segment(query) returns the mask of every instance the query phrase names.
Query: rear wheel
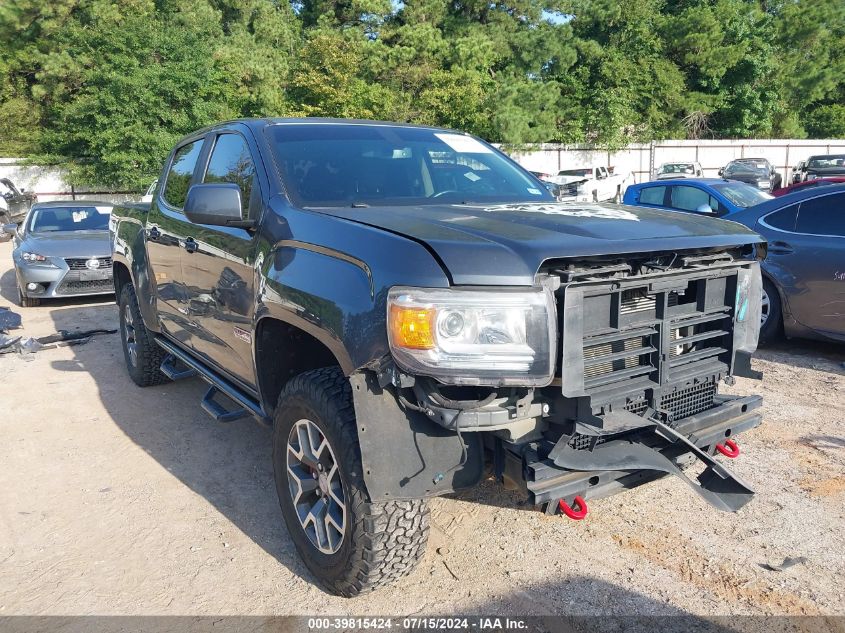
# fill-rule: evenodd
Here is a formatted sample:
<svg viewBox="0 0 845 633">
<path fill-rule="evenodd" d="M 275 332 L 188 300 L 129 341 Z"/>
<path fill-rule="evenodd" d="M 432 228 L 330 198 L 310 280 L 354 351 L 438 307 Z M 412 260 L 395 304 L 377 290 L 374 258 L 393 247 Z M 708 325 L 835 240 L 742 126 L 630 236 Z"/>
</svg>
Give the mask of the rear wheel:
<svg viewBox="0 0 845 633">
<path fill-rule="evenodd" d="M 128 372 L 133 381 L 139 386 L 144 387 L 165 383 L 169 380 L 159 369 L 166 354 L 155 342 L 152 334 L 144 325 L 133 286 L 127 282 L 121 290 L 118 301 L 120 330 L 124 355 Z"/>
<path fill-rule="evenodd" d="M 760 342 L 765 344 L 774 341 L 780 336 L 782 329 L 782 314 L 780 300 L 778 292 L 773 283 L 764 278 L 761 306 L 761 319 Z"/>
<path fill-rule="evenodd" d="M 349 381 L 338 368 L 325 368 L 307 372 L 293 378 L 280 395 L 274 419 L 273 460 L 276 485 L 283 517 L 296 549 L 310 571 L 330 593 L 351 597 L 389 583 L 410 573 L 425 552 L 429 526 L 428 510 L 424 500 L 372 502 L 366 492 Z"/>
</svg>

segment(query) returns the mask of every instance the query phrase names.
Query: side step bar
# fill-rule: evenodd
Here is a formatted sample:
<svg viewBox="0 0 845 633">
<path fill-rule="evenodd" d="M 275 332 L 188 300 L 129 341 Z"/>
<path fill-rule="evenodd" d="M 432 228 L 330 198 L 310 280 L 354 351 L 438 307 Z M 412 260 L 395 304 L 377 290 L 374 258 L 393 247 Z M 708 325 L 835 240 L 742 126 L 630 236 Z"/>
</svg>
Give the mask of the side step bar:
<svg viewBox="0 0 845 633">
<path fill-rule="evenodd" d="M 177 368 L 178 359 L 171 353 L 164 358 L 160 367 L 160 371 L 171 380 L 175 381 L 191 377 L 198 375 L 197 371 L 191 367 Z"/>
<path fill-rule="evenodd" d="M 218 422 L 229 422 L 252 415 L 261 423 L 269 426 L 273 421 L 256 399 L 244 393 L 216 372 L 204 365 L 163 337 L 156 336 L 156 343 L 168 353 L 161 366 L 161 372 L 175 380 L 197 375 L 209 384 L 209 388 L 202 400 L 201 407 Z M 226 408 L 219 400 L 218 396 L 222 396 L 235 404 L 235 408 Z M 184 365 L 187 369 L 176 368 L 176 362 Z"/>
</svg>

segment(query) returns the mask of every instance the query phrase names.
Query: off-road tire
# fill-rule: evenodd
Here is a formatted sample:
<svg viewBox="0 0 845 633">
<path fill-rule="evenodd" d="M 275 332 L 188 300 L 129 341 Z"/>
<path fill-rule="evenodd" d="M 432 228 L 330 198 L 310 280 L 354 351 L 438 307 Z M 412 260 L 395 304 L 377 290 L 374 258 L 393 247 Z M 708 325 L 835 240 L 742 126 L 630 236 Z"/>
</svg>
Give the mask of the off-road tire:
<svg viewBox="0 0 845 633">
<path fill-rule="evenodd" d="M 166 383 L 170 381 L 160 370 L 161 364 L 167 353 L 155 343 L 152 333 L 148 331 L 144 324 L 132 283 L 126 283 L 122 288 L 119 297 L 119 329 L 127 370 L 131 378 L 138 386 L 145 387 Z M 131 310 L 134 329 L 137 354 L 137 362 L 133 365 L 130 359 L 130 355 L 127 343 L 125 316 L 125 309 Z"/>
<path fill-rule="evenodd" d="M 41 305 L 41 298 L 34 298 L 26 297 L 23 293 L 19 286 L 18 289 L 18 299 L 20 307 L 37 307 Z"/>
<path fill-rule="evenodd" d="M 782 315 L 782 309 L 780 300 L 780 296 L 774 284 L 770 280 L 763 278 L 763 288 L 765 293 L 769 299 L 769 314 L 765 323 L 761 327 L 759 339 L 760 343 L 765 345 L 773 342 L 780 338 L 783 332 Z"/>
<path fill-rule="evenodd" d="M 373 590 L 408 575 L 425 553 L 429 530 L 429 511 L 425 500 L 408 500 L 372 501 L 366 492 L 350 383 L 339 368 L 323 368 L 300 374 L 289 381 L 280 395 L 274 417 L 273 446 L 273 461 L 276 485 L 284 520 L 296 548 L 307 567 L 325 589 L 332 594 L 349 597 Z M 345 533 L 339 549 L 333 554 L 323 553 L 310 541 L 299 521 L 289 489 L 287 465 L 287 449 L 290 430 L 301 419 L 310 420 L 320 429 L 334 453 L 340 472 L 347 512 Z"/>
</svg>

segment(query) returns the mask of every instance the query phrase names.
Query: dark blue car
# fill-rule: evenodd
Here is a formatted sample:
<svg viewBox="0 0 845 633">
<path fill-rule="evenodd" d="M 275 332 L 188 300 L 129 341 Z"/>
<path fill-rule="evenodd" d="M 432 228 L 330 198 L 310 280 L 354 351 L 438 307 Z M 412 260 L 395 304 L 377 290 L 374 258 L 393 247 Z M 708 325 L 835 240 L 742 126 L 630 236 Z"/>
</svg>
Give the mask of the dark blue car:
<svg viewBox="0 0 845 633">
<path fill-rule="evenodd" d="M 625 204 L 704 214 L 714 217 L 723 217 L 760 203 L 770 200 L 772 196 L 756 187 L 741 182 L 722 179 L 702 178 L 698 179 L 686 179 L 654 181 L 628 186 L 623 200 Z"/>
<path fill-rule="evenodd" d="M 783 331 L 787 336 L 845 341 L 845 184 L 801 191 L 768 201 L 730 216 L 730 220 L 744 225 L 765 237 L 768 243 L 768 255 L 762 265 L 764 289 L 761 340 L 771 339 Z"/>
</svg>

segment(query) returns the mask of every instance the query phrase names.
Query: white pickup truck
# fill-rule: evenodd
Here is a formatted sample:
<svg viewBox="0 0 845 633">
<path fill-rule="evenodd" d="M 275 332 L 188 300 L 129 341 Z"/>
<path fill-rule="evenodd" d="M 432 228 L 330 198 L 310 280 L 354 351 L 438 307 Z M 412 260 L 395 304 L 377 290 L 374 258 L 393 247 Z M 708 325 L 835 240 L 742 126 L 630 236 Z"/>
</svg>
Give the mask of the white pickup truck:
<svg viewBox="0 0 845 633">
<path fill-rule="evenodd" d="M 549 178 L 549 182 L 559 185 L 558 198 L 563 201 L 591 202 L 606 201 L 620 202 L 628 186 L 633 183 L 633 174 L 624 175 L 612 173 L 606 166 L 593 166 L 559 171 L 557 176 Z"/>
</svg>

